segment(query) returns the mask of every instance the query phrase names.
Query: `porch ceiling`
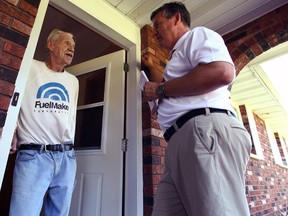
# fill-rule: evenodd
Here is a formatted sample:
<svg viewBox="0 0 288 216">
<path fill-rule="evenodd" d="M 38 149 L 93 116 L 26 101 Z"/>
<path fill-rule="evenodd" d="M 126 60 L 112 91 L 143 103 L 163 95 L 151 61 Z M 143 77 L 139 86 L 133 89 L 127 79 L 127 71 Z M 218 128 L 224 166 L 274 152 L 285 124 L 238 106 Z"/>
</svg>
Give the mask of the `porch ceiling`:
<svg viewBox="0 0 288 216">
<path fill-rule="evenodd" d="M 231 31 L 265 14 L 286 3 L 287 3 L 287 0 L 178 0 L 185 4 L 191 15 L 191 27 L 200 26 L 206 26 L 216 31 L 222 35 Z M 151 24 L 150 18 L 151 12 L 161 6 L 161 5 L 171 1 L 165 0 L 104 0 L 142 27 L 147 24 Z M 96 5 L 98 0 L 94 0 Z"/>
<path fill-rule="evenodd" d="M 269 125 L 272 132 L 277 132 L 288 139 L 288 118 L 287 107 L 284 106 L 276 90 L 267 76 L 259 65 L 259 64 L 277 56 L 283 55 L 288 52 L 288 41 L 286 43 L 279 45 L 256 58 L 256 59 L 252 61 L 244 68 L 241 71 L 237 77 L 233 85 L 232 84 L 231 97 L 232 101 L 239 105 L 245 104 L 257 115 L 262 119 L 265 120 L 265 124 Z M 283 68 L 283 73 L 287 70 L 286 68 Z M 288 98 L 283 98 L 286 100 Z"/>
</svg>

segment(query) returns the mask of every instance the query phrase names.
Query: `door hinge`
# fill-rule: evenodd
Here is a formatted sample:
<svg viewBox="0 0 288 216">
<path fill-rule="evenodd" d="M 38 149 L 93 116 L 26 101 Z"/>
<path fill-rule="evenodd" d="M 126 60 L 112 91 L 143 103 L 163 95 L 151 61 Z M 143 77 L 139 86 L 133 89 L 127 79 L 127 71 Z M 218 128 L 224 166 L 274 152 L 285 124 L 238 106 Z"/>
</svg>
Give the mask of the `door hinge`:
<svg viewBox="0 0 288 216">
<path fill-rule="evenodd" d="M 126 152 L 128 147 L 128 139 L 122 139 L 121 150 L 124 152 Z"/>
<path fill-rule="evenodd" d="M 126 73 L 129 72 L 129 64 L 128 63 L 124 63 L 124 70 Z"/>
</svg>

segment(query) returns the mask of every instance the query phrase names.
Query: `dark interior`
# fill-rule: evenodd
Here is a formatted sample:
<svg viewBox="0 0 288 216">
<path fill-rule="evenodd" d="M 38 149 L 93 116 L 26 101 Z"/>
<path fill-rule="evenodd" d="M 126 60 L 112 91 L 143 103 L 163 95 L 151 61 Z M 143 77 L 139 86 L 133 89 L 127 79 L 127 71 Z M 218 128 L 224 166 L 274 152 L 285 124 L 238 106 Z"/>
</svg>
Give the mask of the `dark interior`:
<svg viewBox="0 0 288 216">
<path fill-rule="evenodd" d="M 60 11 L 53 6 L 49 5 L 45 16 L 43 25 L 41 30 L 39 40 L 36 49 L 35 53 L 34 58 L 38 60 L 44 60 L 46 56 L 45 49 L 46 44 L 46 40 L 50 32 L 55 28 L 61 29 L 61 30 L 73 33 L 76 39 L 75 55 L 73 60 L 71 66 L 91 59 L 111 53 L 120 50 L 122 48 L 108 40 L 106 38 L 92 30 L 76 20 L 65 14 Z"/>
</svg>

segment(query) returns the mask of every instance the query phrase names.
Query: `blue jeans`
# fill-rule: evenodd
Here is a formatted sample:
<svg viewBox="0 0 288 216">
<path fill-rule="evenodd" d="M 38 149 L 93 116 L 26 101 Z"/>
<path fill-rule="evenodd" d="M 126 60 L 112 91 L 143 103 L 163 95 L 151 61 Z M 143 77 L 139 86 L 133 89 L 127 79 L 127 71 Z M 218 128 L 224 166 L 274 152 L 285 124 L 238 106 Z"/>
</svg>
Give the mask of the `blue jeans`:
<svg viewBox="0 0 288 216">
<path fill-rule="evenodd" d="M 62 151 L 44 152 L 32 150 L 20 150 L 17 155 L 13 180 L 13 188 L 10 209 L 10 216 L 35 216 L 40 214 L 43 205 L 45 212 L 45 216 L 60 216 L 68 215 L 73 191 L 76 172 L 76 159 L 74 150 L 68 151 Z"/>
</svg>

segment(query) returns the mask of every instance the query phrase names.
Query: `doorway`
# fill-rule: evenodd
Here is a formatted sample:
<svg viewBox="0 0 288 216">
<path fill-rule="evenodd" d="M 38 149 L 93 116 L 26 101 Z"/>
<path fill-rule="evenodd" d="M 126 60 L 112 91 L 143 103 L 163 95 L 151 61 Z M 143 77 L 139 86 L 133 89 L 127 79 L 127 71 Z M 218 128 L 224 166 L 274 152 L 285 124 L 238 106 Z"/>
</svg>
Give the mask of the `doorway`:
<svg viewBox="0 0 288 216">
<path fill-rule="evenodd" d="M 64 13 L 55 6 L 49 4 L 46 12 L 45 17 L 35 52 L 34 58 L 41 61 L 45 59 L 46 51 L 45 52 L 46 39 L 49 33 L 55 28 L 63 29 L 65 31 L 71 32 L 75 35 L 76 39 L 76 49 L 74 58 L 71 66 L 92 59 L 114 52 L 118 51 L 123 49 L 123 48 L 107 39 L 107 37 L 105 37 L 68 15 Z M 1 203 L 1 211 L 3 215 L 9 215 L 9 210 L 10 200 L 12 189 L 12 179 L 15 160 L 15 153 L 14 155 L 10 155 L 7 164 L 4 179 L 0 196 L 0 200 L 4 200 Z"/>
</svg>

